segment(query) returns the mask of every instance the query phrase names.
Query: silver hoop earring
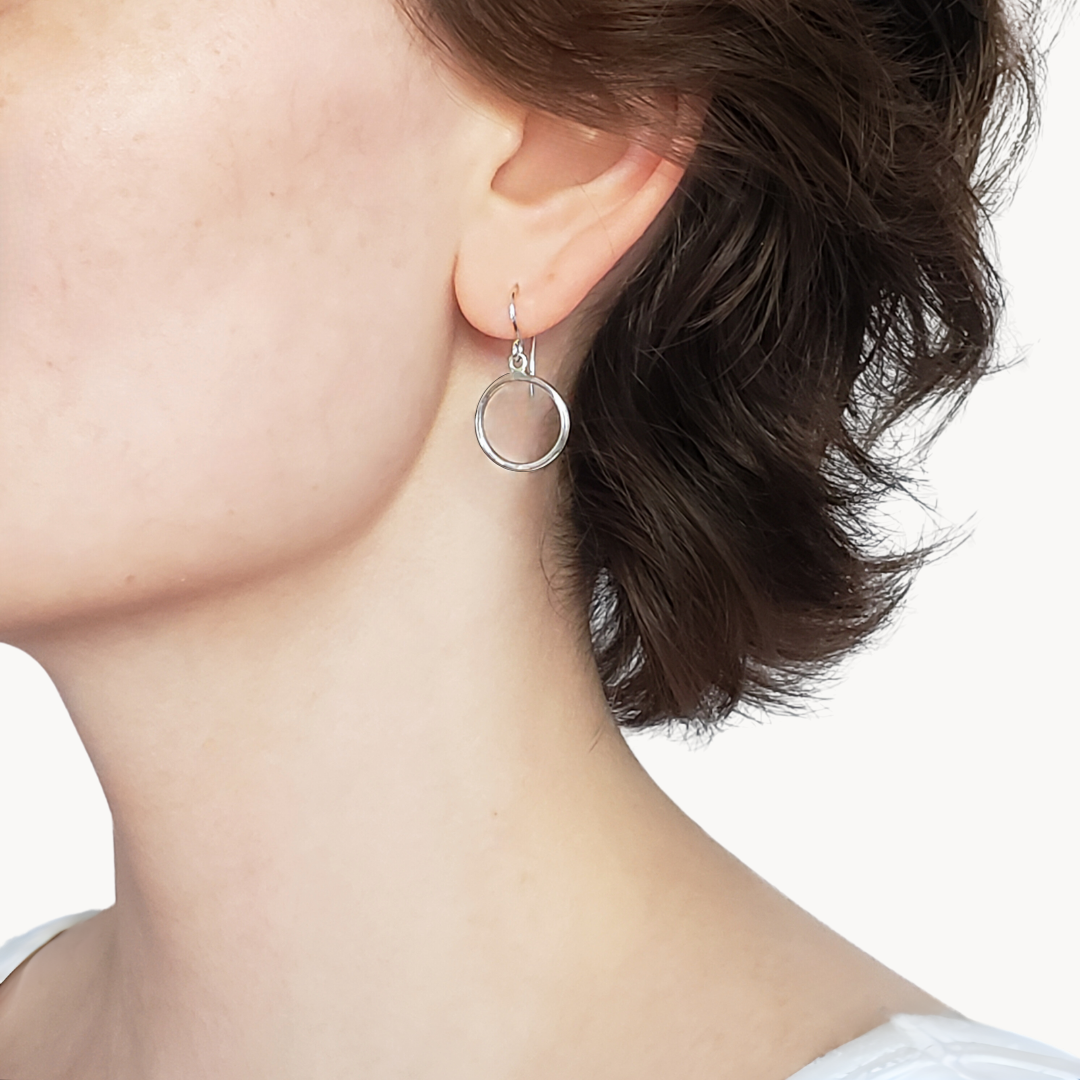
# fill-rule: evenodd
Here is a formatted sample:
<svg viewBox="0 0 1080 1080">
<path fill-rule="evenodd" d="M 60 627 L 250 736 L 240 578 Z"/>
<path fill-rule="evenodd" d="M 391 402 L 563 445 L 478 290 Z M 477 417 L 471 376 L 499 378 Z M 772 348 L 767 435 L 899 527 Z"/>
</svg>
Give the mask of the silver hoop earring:
<svg viewBox="0 0 1080 1080">
<path fill-rule="evenodd" d="M 553 386 L 535 374 L 535 360 L 536 338 L 532 338 L 530 351 L 527 356 L 517 326 L 515 301 L 517 293 L 516 287 L 509 303 L 509 315 L 515 336 L 508 360 L 509 371 L 490 383 L 479 400 L 475 414 L 475 433 L 480 446 L 489 459 L 506 470 L 517 472 L 532 472 L 543 468 L 555 461 L 566 446 L 570 429 L 570 414 L 566 402 Z M 488 440 L 484 426 L 485 411 L 492 398 L 504 386 L 523 382 L 529 384 L 531 396 L 538 387 L 550 396 L 558 414 L 560 429 L 554 445 L 541 457 L 529 462 L 515 462 L 499 454 Z"/>
</svg>

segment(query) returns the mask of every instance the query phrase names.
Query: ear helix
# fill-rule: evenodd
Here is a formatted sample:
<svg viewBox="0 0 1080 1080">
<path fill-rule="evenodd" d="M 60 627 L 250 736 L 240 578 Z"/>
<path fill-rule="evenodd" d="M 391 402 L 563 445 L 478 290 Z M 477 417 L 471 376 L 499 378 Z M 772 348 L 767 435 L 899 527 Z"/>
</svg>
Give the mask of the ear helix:
<svg viewBox="0 0 1080 1080">
<path fill-rule="evenodd" d="M 525 352 L 516 320 L 516 305 L 517 287 L 514 288 L 509 305 L 509 316 L 514 332 L 514 339 L 508 359 L 508 372 L 493 381 L 486 389 L 479 400 L 475 414 L 475 433 L 480 446 L 489 459 L 506 470 L 517 472 L 532 472 L 542 469 L 557 459 L 566 446 L 570 428 L 570 414 L 566 402 L 553 386 L 535 374 L 536 337 L 532 338 L 529 354 Z M 552 447 L 536 460 L 516 463 L 497 452 L 488 439 L 485 429 L 485 413 L 493 397 L 504 387 L 520 383 L 528 383 L 531 397 L 538 388 L 550 396 L 557 412 L 559 421 L 559 433 Z"/>
</svg>

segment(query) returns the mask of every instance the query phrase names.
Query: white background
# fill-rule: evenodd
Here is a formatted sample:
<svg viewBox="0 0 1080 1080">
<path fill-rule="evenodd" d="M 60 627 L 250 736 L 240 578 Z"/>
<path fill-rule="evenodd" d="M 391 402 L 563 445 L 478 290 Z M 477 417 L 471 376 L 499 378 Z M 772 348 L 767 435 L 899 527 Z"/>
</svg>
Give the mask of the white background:
<svg viewBox="0 0 1080 1080">
<path fill-rule="evenodd" d="M 929 471 L 941 519 L 973 530 L 967 544 L 921 575 L 897 629 L 876 649 L 853 660 L 841 685 L 809 716 L 740 725 L 697 751 L 656 738 L 634 738 L 632 746 L 666 790 L 719 841 L 807 909 L 889 965 L 964 1013 L 1080 1054 L 1080 811 L 1078 707 L 1074 698 L 1080 600 L 1076 511 L 1080 390 L 1076 344 L 1080 329 L 1080 205 L 1077 194 L 1080 165 L 1080 20 L 1072 20 L 1051 56 L 1042 135 L 1017 198 L 999 224 L 1001 262 L 1012 293 L 1007 347 L 1025 352 L 1024 363 L 985 382 L 932 454 Z M 40 669 L 21 653 L 0 646 L 0 940 L 56 916 L 112 902 L 110 821 L 103 796 L 57 695 Z"/>
</svg>

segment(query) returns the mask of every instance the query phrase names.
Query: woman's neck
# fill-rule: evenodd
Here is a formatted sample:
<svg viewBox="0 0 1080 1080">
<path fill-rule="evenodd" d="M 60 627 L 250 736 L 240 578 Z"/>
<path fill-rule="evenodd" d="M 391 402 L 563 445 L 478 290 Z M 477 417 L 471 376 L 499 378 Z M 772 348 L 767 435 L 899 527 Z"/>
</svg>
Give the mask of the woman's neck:
<svg viewBox="0 0 1080 1080">
<path fill-rule="evenodd" d="M 732 1031 L 753 1031 L 816 963 L 837 948 L 826 934 L 723 853 L 673 807 L 638 767 L 610 718 L 582 633 L 536 544 L 554 492 L 550 478 L 493 477 L 495 496 L 479 503 L 425 476 L 424 461 L 370 534 L 267 579 L 38 637 L 31 649 L 58 683 L 102 780 L 116 822 L 116 908 L 66 935 L 25 969 L 0 1009 L 0 1062 L 34 1061 L 33 1075 L 152 1080 L 176 1077 L 452 1077 L 655 1076 L 678 1044 L 716 1076 L 714 1038 L 735 1069 L 754 1064 L 732 1041 Z M 777 1076 L 870 1024 L 839 1009 L 824 1035 L 800 1005 L 798 1021 L 763 1053 Z M 72 1035 L 65 1045 L 45 1037 L 58 1022 Z M 776 972 L 762 979 L 761 960 L 772 957 Z M 869 1020 L 890 1010 L 874 999 Z"/>
</svg>

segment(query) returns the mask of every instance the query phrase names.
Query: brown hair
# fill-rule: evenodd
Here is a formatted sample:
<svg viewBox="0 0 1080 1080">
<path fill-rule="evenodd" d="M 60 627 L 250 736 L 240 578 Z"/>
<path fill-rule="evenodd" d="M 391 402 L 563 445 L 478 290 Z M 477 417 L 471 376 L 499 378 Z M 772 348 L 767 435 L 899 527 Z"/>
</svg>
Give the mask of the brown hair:
<svg viewBox="0 0 1080 1080">
<path fill-rule="evenodd" d="M 574 424 L 566 458 L 573 563 L 590 605 L 594 651 L 615 715 L 625 725 L 638 728 L 678 719 L 703 727 L 743 704 L 792 704 L 837 656 L 864 641 L 894 610 L 925 550 L 885 555 L 871 512 L 883 495 L 904 486 L 903 466 L 882 437 L 899 419 L 931 404 L 947 419 L 988 365 L 1002 291 L 984 246 L 987 212 L 1008 162 L 1033 125 L 1032 64 L 997 0 L 415 0 L 405 6 L 427 35 L 495 89 L 521 102 L 596 127 L 635 133 L 654 123 L 655 103 L 671 93 L 707 103 L 703 128 L 663 232 L 606 317 L 573 387 Z"/>
</svg>

